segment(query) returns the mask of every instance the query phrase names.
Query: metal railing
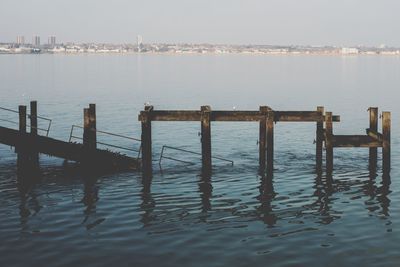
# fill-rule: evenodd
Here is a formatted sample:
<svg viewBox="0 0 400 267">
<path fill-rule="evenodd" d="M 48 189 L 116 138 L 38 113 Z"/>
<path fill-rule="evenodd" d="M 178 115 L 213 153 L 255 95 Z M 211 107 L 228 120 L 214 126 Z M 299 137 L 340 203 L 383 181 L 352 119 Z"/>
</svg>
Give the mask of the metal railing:
<svg viewBox="0 0 400 267">
<path fill-rule="evenodd" d="M 42 131 L 46 133 L 46 137 L 48 137 L 52 123 L 52 121 L 51 119 L 40 116 L 36 116 L 37 119 L 44 120 L 48 122 L 47 128 L 33 127 L 31 125 L 27 125 L 28 128 L 35 129 Z M 19 125 L 19 122 L 14 121 L 0 118 L 0 121 L 2 121 L 16 125 Z M 13 113 L 19 114 L 19 112 L 18 111 L 2 107 L 0 107 L 0 110 L 2 110 Z M 28 114 L 27 115 L 27 116 L 29 119 L 33 117 L 32 115 Z"/>
<path fill-rule="evenodd" d="M 195 164 L 195 163 L 183 160 L 170 157 L 164 155 L 165 148 L 174 150 L 191 154 L 196 155 L 202 155 L 201 153 L 188 150 L 176 147 L 168 146 L 169 145 L 164 145 L 162 148 L 159 160 L 159 164 L 160 166 L 163 158 L 168 159 L 175 161 L 184 163 L 189 164 Z M 215 156 L 212 156 L 211 158 L 231 163 L 232 167 L 234 165 L 234 161 L 219 157 Z"/>
<path fill-rule="evenodd" d="M 103 145 L 103 146 L 115 148 L 133 152 L 137 152 L 137 158 L 141 158 L 140 157 L 142 146 L 140 145 L 139 149 L 135 149 L 133 148 L 120 146 L 112 144 L 104 143 L 105 142 L 96 141 L 96 144 Z M 97 130 L 90 129 L 90 131 L 92 131 L 106 135 L 112 136 L 120 138 L 127 139 L 132 141 L 141 142 L 141 140 L 136 138 L 126 136 L 118 134 L 108 132 L 99 130 L 95 129 Z M 74 135 L 74 132 L 75 128 L 83 129 L 84 131 L 84 127 L 77 125 L 72 125 L 70 133 L 69 142 L 71 143 L 73 139 L 83 140 L 83 137 L 81 137 Z"/>
</svg>

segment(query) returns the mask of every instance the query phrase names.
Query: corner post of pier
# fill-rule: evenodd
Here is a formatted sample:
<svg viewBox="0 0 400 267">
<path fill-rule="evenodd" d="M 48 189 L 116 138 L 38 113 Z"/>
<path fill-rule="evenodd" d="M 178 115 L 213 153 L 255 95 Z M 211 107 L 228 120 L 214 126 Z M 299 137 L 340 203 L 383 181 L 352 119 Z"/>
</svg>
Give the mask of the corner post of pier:
<svg viewBox="0 0 400 267">
<path fill-rule="evenodd" d="M 83 129 L 84 127 L 83 134 L 83 146 L 86 147 L 90 147 L 90 124 L 89 119 L 90 115 L 89 114 L 89 110 L 88 108 L 84 108 L 83 113 L 84 120 L 83 121 Z"/>
<path fill-rule="evenodd" d="M 37 101 L 31 101 L 30 104 L 30 133 L 32 137 L 36 138 L 36 137 L 38 134 L 38 118 L 37 105 Z M 32 163 L 34 166 L 38 166 L 39 162 L 39 155 L 37 151 L 34 146 L 31 152 L 31 155 L 30 155 Z M 36 141 L 35 144 L 36 146 Z"/>
<path fill-rule="evenodd" d="M 151 176 L 152 172 L 152 137 L 151 114 L 152 109 L 153 111 L 153 106 L 145 106 L 145 110 L 142 112 L 140 117 L 141 119 L 141 125 L 142 131 L 141 135 L 142 147 L 142 167 L 143 173 L 147 176 Z"/>
<path fill-rule="evenodd" d="M 382 125 L 383 143 L 382 148 L 383 172 L 387 174 L 390 173 L 391 163 L 391 113 L 389 112 L 382 112 Z"/>
<path fill-rule="evenodd" d="M 318 106 L 317 108 L 317 112 L 319 113 L 321 120 L 319 120 L 316 124 L 316 166 L 317 172 L 320 172 L 322 169 L 323 146 L 324 124 L 324 107 L 322 106 Z"/>
<path fill-rule="evenodd" d="M 211 173 L 212 166 L 211 137 L 211 123 L 210 125 L 211 117 L 211 107 L 209 106 L 201 106 L 201 133 L 202 155 L 202 165 L 203 173 Z"/>
<path fill-rule="evenodd" d="M 25 141 L 26 140 L 27 120 L 26 118 L 27 114 L 27 107 L 22 105 L 20 105 L 18 110 L 19 114 L 19 131 L 20 137 L 19 139 L 20 141 L 16 147 L 17 155 L 17 166 L 19 171 L 21 171 L 27 163 L 28 159 L 26 151 L 26 147 L 27 145 Z"/>
<path fill-rule="evenodd" d="M 92 149 L 96 149 L 97 147 L 97 141 L 96 122 L 96 105 L 94 104 L 90 104 L 89 107 L 88 111 L 89 119 L 89 134 L 90 146 Z"/>
<path fill-rule="evenodd" d="M 267 145 L 266 139 L 267 119 L 268 111 L 268 107 L 266 106 L 260 106 L 259 110 L 260 112 L 260 116 L 259 137 L 259 164 L 260 172 L 264 173 L 266 166 L 266 143 Z"/>
<path fill-rule="evenodd" d="M 325 114 L 326 134 L 325 147 L 326 145 L 326 170 L 327 174 L 331 174 L 333 170 L 333 129 L 332 116 L 332 112 L 326 112 Z"/>
<path fill-rule="evenodd" d="M 369 126 L 370 130 L 375 131 L 373 132 L 378 132 L 378 108 L 376 107 L 371 107 L 367 110 L 369 110 Z M 369 150 L 369 166 L 370 170 L 374 170 L 376 169 L 377 159 L 377 148 L 375 147 L 370 147 Z"/>
<path fill-rule="evenodd" d="M 267 148 L 267 172 L 269 176 L 273 176 L 274 160 L 274 123 L 275 119 L 274 112 L 271 108 L 268 108 L 267 117 L 267 130 L 266 134 Z"/>
</svg>

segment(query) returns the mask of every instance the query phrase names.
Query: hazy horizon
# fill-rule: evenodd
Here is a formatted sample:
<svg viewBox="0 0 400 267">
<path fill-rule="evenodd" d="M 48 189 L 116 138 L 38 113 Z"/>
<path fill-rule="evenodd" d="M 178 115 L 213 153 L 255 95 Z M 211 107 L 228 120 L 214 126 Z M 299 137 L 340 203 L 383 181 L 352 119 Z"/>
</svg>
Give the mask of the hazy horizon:
<svg viewBox="0 0 400 267">
<path fill-rule="evenodd" d="M 41 36 L 42 42 L 46 42 L 48 36 L 55 35 L 58 42 L 132 43 L 136 41 L 136 36 L 140 34 L 147 43 L 199 43 L 222 44 L 322 45 L 345 46 L 363 45 L 368 46 L 377 46 L 383 44 L 390 46 L 400 46 L 400 37 L 393 33 L 400 29 L 400 20 L 395 13 L 400 7 L 400 2 L 392 0 L 376 1 L 369 0 L 365 1 L 357 0 L 349 1 L 305 0 L 297 3 L 292 0 L 251 0 L 187 1 L 181 0 L 157 1 L 117 0 L 112 2 L 101 0 L 71 1 L 47 0 L 30 1 L 26 0 L 17 1 L 3 0 L 0 16 L 0 42 L 14 42 L 17 35 L 25 35 L 25 41 L 29 43 L 33 35 Z"/>
</svg>

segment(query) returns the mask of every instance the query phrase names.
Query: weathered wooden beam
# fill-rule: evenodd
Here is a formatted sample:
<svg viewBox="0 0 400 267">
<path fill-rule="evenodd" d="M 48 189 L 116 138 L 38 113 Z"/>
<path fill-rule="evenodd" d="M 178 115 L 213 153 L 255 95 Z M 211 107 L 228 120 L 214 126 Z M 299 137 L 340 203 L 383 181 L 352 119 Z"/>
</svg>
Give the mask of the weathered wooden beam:
<svg viewBox="0 0 400 267">
<path fill-rule="evenodd" d="M 261 117 L 259 128 L 259 164 L 260 172 L 264 173 L 266 166 L 266 143 L 267 145 L 266 137 L 267 125 L 268 107 L 266 106 L 260 106 L 259 111 L 260 114 L 262 118 Z"/>
<path fill-rule="evenodd" d="M 258 111 L 212 111 L 211 114 L 211 121 L 259 121 L 263 119 L 263 115 Z"/>
<path fill-rule="evenodd" d="M 326 168 L 327 174 L 331 174 L 333 169 L 333 131 L 332 116 L 332 112 L 326 112 L 325 115 L 326 120 L 325 123 L 326 127 L 325 134 L 326 157 Z"/>
<path fill-rule="evenodd" d="M 266 132 L 267 138 L 266 136 L 267 142 L 267 172 L 269 176 L 272 176 L 273 172 L 274 164 L 274 112 L 270 108 L 267 114 L 267 134 Z"/>
<path fill-rule="evenodd" d="M 380 147 L 382 146 L 382 142 L 378 141 L 375 139 L 369 136 L 365 135 L 333 135 L 332 140 L 332 146 L 335 147 L 362 147 L 373 148 Z"/>
<path fill-rule="evenodd" d="M 382 152 L 383 168 L 383 172 L 387 174 L 388 173 L 390 172 L 391 166 L 391 113 L 389 112 L 382 112 L 382 125 L 383 143 L 382 148 L 383 146 Z"/>
<path fill-rule="evenodd" d="M 37 101 L 31 101 L 30 104 L 30 134 L 34 136 L 37 136 L 38 134 L 38 117 L 37 106 Z M 35 148 L 36 147 L 32 147 L 30 153 L 30 158 L 32 162 L 32 164 L 36 167 L 38 167 L 39 163 L 39 154 Z"/>
<path fill-rule="evenodd" d="M 322 117 L 319 111 L 275 111 L 275 121 L 286 122 L 322 122 L 327 119 L 322 115 Z M 332 121 L 335 122 L 340 122 L 340 116 L 336 115 L 332 117 Z"/>
<path fill-rule="evenodd" d="M 383 140 L 383 135 L 375 130 L 373 130 L 369 128 L 367 129 L 366 130 L 366 134 L 377 141 L 382 142 Z"/>
<path fill-rule="evenodd" d="M 98 148 L 97 147 L 97 143 L 96 120 L 96 106 L 95 104 L 91 104 L 90 103 L 88 113 L 89 111 L 89 137 L 90 147 L 94 149 Z"/>
<path fill-rule="evenodd" d="M 151 121 L 201 121 L 201 111 L 191 110 L 154 110 L 151 114 Z M 286 122 L 313 122 L 324 121 L 324 117 L 315 111 L 274 111 L 274 119 L 277 123 L 279 121 Z M 259 111 L 212 111 L 210 117 L 210 121 L 259 121 L 263 118 Z M 339 122 L 341 117 L 336 115 L 331 119 L 335 122 Z M 141 121 L 141 117 L 143 116 L 144 112 L 142 111 L 139 115 L 138 119 Z"/>
<path fill-rule="evenodd" d="M 25 141 L 24 143 L 21 139 L 16 145 L 17 159 L 17 167 L 19 171 L 20 171 L 24 170 L 28 161 L 28 157 L 27 150 L 28 146 Z M 19 136 L 24 136 L 26 135 L 27 125 L 27 117 L 26 119 L 27 113 L 27 107 L 25 106 L 20 105 L 18 110 L 19 112 Z"/>
<path fill-rule="evenodd" d="M 103 168 L 112 170 L 115 169 L 140 169 L 140 160 L 106 150 L 95 149 L 97 150 L 88 149 L 81 144 L 77 143 L 72 143 L 58 140 L 44 136 L 33 136 L 27 133 L 21 135 L 20 131 L 3 127 L 0 126 L 0 143 L 11 146 L 17 147 L 23 144 L 30 147 L 36 147 L 40 153 L 77 162 L 86 162 L 88 158 L 90 158 L 97 163 L 96 168 L 103 169 Z"/>
<path fill-rule="evenodd" d="M 321 171 L 322 169 L 322 163 L 323 149 L 324 129 L 323 131 L 324 123 L 323 121 L 318 121 L 316 124 L 316 167 L 317 171 Z M 324 107 L 320 106 L 318 108 L 317 106 L 317 111 L 320 115 L 320 116 L 324 117 Z"/>
<path fill-rule="evenodd" d="M 211 107 L 209 106 L 201 106 L 201 133 L 202 155 L 202 165 L 203 173 L 208 174 L 206 173 L 211 173 L 212 167 L 212 157 L 211 136 Z"/>
<path fill-rule="evenodd" d="M 83 134 L 83 145 L 86 147 L 90 147 L 90 115 L 89 110 L 88 108 L 84 108 L 83 113 L 83 129 L 84 127 Z"/>
<path fill-rule="evenodd" d="M 370 107 L 369 110 L 369 129 L 366 130 L 368 136 L 369 136 L 379 141 L 383 141 L 379 139 L 378 126 L 378 108 L 376 107 Z M 370 147 L 369 150 L 369 161 L 370 169 L 376 169 L 377 155 L 377 148 L 375 147 Z"/>
<path fill-rule="evenodd" d="M 142 111 L 139 116 L 139 120 L 142 121 L 142 117 L 145 116 L 151 116 L 150 120 L 155 121 L 200 121 L 201 119 L 201 111 L 189 110 L 154 110 L 150 113 L 152 114 L 147 114 L 146 111 Z"/>
<path fill-rule="evenodd" d="M 152 124 L 151 126 L 152 118 L 153 106 L 146 106 L 145 111 L 141 113 L 141 122 L 142 132 L 141 136 L 142 144 L 142 169 L 146 177 L 151 177 L 152 171 Z"/>
</svg>

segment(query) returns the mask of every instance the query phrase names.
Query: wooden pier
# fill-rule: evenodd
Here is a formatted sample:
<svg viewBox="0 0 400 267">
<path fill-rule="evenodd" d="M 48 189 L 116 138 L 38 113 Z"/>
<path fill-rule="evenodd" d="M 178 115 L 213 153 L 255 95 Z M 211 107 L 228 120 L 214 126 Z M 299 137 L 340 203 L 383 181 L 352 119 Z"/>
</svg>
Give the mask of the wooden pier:
<svg viewBox="0 0 400 267">
<path fill-rule="evenodd" d="M 138 118 L 142 125 L 142 168 L 145 173 L 151 176 L 152 168 L 152 121 L 199 121 L 201 125 L 201 144 L 202 166 L 203 173 L 211 173 L 212 167 L 211 122 L 218 121 L 235 122 L 248 121 L 259 122 L 259 163 L 260 171 L 272 175 L 274 167 L 274 124 L 278 122 L 316 122 L 316 170 L 321 172 L 323 161 L 323 145 L 325 142 L 326 158 L 326 169 L 327 173 L 331 173 L 333 169 L 333 148 L 342 147 L 366 147 L 370 148 L 370 163 L 376 161 L 377 155 L 377 147 L 382 147 L 383 155 L 383 168 L 385 172 L 390 171 L 390 112 L 382 112 L 382 133 L 377 133 L 378 125 L 378 108 L 370 108 L 370 126 L 366 131 L 368 135 L 333 135 L 333 122 L 340 122 L 340 116 L 336 115 L 332 115 L 332 112 L 325 112 L 324 107 L 319 107 L 314 111 L 277 111 L 267 106 L 261 106 L 258 111 L 213 111 L 210 106 L 201 106 L 200 110 L 155 110 L 153 106 L 146 106 L 144 110 L 140 113 Z"/>
<path fill-rule="evenodd" d="M 153 106 L 147 106 L 138 116 L 142 130 L 141 139 L 134 138 L 106 132 L 98 130 L 96 124 L 96 104 L 91 104 L 83 111 L 84 121 L 84 127 L 73 125 L 71 129 L 70 138 L 68 142 L 55 139 L 48 137 L 51 124 L 51 120 L 37 115 L 37 101 L 32 101 L 30 107 L 30 113 L 28 117 L 26 106 L 19 106 L 18 112 L 1 107 L 0 110 L 17 113 L 19 117 L 18 130 L 0 126 L 0 143 L 15 147 L 18 154 L 18 165 L 28 164 L 38 166 L 40 153 L 78 162 L 87 167 L 95 169 L 100 166 L 109 169 L 142 169 L 145 175 L 152 175 L 152 122 L 161 121 L 200 121 L 201 133 L 201 152 L 202 172 L 206 175 L 212 174 L 212 159 L 222 159 L 212 155 L 211 128 L 213 122 L 259 122 L 259 171 L 264 174 L 273 175 L 274 165 L 274 127 L 277 122 L 308 122 L 315 123 L 316 131 L 315 141 L 316 157 L 316 170 L 321 173 L 323 162 L 323 149 L 325 143 L 325 162 L 327 174 L 331 174 L 334 167 L 334 148 L 364 147 L 369 148 L 369 161 L 371 168 L 376 167 L 377 157 L 377 148 L 382 147 L 382 165 L 384 173 L 390 173 L 390 141 L 391 121 L 390 112 L 382 112 L 382 131 L 378 133 L 378 108 L 374 107 L 369 108 L 369 125 L 365 135 L 337 135 L 333 133 L 333 122 L 340 122 L 340 116 L 325 111 L 324 107 L 318 107 L 312 111 L 278 111 L 266 106 L 260 106 L 258 110 L 252 111 L 230 111 L 212 110 L 210 106 L 201 106 L 199 110 L 155 110 Z M 140 148 L 136 150 L 111 144 L 102 143 L 97 140 L 97 133 L 106 134 L 135 141 L 140 143 Z M 99 145 L 139 152 L 136 158 L 104 149 L 98 148 Z M 38 128 L 38 119 L 50 121 L 47 129 Z M 83 137 L 74 134 L 74 128 L 83 128 Z M 78 139 L 83 143 L 73 143 L 72 139 Z M 13 122 L 11 121 L 0 117 L 0 121 Z M 27 118 L 31 119 L 28 132 Z M 39 131 L 44 131 L 47 135 L 40 135 Z M 140 152 L 143 157 L 139 159 Z"/>
<path fill-rule="evenodd" d="M 38 130 L 47 131 L 38 127 L 38 118 L 47 119 L 37 115 L 37 103 L 32 100 L 30 109 L 31 113 L 27 116 L 27 106 L 19 106 L 18 111 L 14 111 L 19 114 L 19 130 L 0 126 L 0 143 L 14 147 L 18 155 L 17 162 L 19 169 L 23 169 L 29 167 L 39 167 L 39 153 L 81 163 L 81 165 L 88 169 L 94 169 L 104 171 L 126 170 L 131 169 L 136 170 L 140 169 L 141 164 L 139 159 L 104 149 L 97 148 L 97 144 L 109 145 L 103 143 L 97 142 L 97 132 L 104 133 L 133 140 L 141 141 L 140 140 L 110 133 L 103 132 L 96 129 L 96 112 L 94 104 L 90 104 L 89 108 L 84 109 L 84 127 L 74 125 L 71 130 L 70 139 L 68 142 L 48 137 L 49 125 L 46 136 L 38 135 Z M 74 136 L 73 131 L 74 127 L 83 128 L 83 137 Z M 30 117 L 30 132 L 27 132 L 27 117 Z M 73 138 L 82 140 L 82 143 L 77 143 L 71 142 Z M 125 149 L 129 149 L 113 145 L 108 146 Z M 2 109 L 10 112 L 14 112 L 12 109 Z M 13 122 L 8 120 L 2 120 L 9 122 Z"/>
</svg>

